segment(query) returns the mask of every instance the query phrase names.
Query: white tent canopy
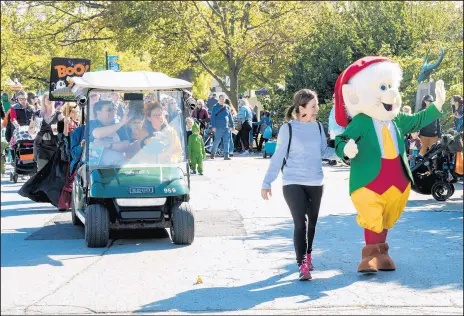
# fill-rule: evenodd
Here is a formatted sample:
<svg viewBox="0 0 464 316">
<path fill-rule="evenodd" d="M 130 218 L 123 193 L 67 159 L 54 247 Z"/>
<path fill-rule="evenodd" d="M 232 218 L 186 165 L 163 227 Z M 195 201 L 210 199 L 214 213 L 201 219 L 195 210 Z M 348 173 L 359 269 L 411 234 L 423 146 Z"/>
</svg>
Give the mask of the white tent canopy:
<svg viewBox="0 0 464 316">
<path fill-rule="evenodd" d="M 158 72 L 139 71 L 129 72 L 115 72 L 111 70 L 106 71 L 92 72 L 87 72 L 81 77 L 67 77 L 67 80 L 74 83 L 73 90 L 74 93 L 81 92 L 82 90 L 91 89 L 125 91 L 136 91 L 159 90 L 182 89 L 187 89 L 192 87 L 192 83 L 184 80 L 170 77 L 165 74 Z"/>
</svg>

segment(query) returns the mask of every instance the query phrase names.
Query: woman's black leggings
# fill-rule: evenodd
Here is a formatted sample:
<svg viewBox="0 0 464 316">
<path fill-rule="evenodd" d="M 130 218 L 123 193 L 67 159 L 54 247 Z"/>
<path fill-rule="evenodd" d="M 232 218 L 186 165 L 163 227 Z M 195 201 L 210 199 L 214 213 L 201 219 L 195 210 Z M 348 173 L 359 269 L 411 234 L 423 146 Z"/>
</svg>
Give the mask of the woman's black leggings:
<svg viewBox="0 0 464 316">
<path fill-rule="evenodd" d="M 283 188 L 284 197 L 290 209 L 294 223 L 294 244 L 297 263 L 301 264 L 306 254 L 310 254 L 312 250 L 312 246 L 315 233 L 315 229 L 318 217 L 323 190 L 323 186 L 286 185 Z"/>
</svg>

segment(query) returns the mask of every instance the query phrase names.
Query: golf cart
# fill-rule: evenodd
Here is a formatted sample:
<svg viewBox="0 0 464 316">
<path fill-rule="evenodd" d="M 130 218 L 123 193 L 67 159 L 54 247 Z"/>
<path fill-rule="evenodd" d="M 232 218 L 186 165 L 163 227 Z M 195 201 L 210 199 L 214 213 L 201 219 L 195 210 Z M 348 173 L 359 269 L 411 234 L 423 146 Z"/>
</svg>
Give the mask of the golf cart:
<svg viewBox="0 0 464 316">
<path fill-rule="evenodd" d="M 194 239 L 194 218 L 189 204 L 190 184 L 185 123 L 184 90 L 192 87 L 192 83 L 179 79 L 171 78 L 164 74 L 153 72 L 123 72 L 102 71 L 85 73 L 82 77 L 67 77 L 74 85 L 72 89 L 77 98 L 77 102 L 84 107 L 82 113 L 86 112 L 85 145 L 81 160 L 78 165 L 72 193 L 72 224 L 85 226 L 85 240 L 88 247 L 105 247 L 109 239 L 110 230 L 135 229 L 170 228 L 172 241 L 176 244 L 191 244 Z M 114 105 L 122 95 L 124 102 L 124 114 L 118 117 L 119 110 Z M 163 119 L 167 112 L 171 114 L 168 118 Z M 159 107 L 167 104 L 169 108 Z"/>
</svg>

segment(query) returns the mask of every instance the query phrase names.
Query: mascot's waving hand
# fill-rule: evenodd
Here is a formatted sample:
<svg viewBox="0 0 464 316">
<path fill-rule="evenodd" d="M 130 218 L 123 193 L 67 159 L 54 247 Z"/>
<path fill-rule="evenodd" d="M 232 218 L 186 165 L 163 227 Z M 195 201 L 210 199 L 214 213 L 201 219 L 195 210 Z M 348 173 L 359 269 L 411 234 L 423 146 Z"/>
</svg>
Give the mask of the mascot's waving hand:
<svg viewBox="0 0 464 316">
<path fill-rule="evenodd" d="M 358 267 L 358 272 L 366 273 L 395 270 L 395 264 L 388 254 L 387 233 L 394 225 L 401 215 L 406 205 L 413 180 L 404 147 L 404 135 L 417 131 L 440 117 L 445 98 L 444 82 L 440 80 L 436 84 L 436 102 L 425 110 L 413 115 L 400 114 L 401 98 L 398 90 L 402 79 L 402 71 L 399 65 L 384 57 L 364 57 L 351 65 L 339 76 L 335 88 L 335 116 L 338 124 L 347 128 L 342 134 L 336 137 L 335 144 L 337 155 L 342 158 L 351 158 L 351 164 L 349 189 L 351 198 L 358 213 L 357 223 L 365 229 L 365 239 L 366 245 L 362 250 L 362 259 Z"/>
</svg>

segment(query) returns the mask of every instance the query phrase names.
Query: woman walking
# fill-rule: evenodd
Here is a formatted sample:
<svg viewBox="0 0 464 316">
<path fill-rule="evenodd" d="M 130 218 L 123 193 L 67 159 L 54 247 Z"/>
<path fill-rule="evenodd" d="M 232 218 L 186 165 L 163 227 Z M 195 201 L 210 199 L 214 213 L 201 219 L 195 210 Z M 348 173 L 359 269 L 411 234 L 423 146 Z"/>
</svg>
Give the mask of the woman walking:
<svg viewBox="0 0 464 316">
<path fill-rule="evenodd" d="M 63 123 L 64 116 L 60 111 L 56 111 L 53 102 L 49 100 L 49 94 L 45 93 L 42 97 L 42 102 L 41 109 L 35 113 L 34 118 L 31 122 L 29 128 L 29 134 L 37 134 L 34 141 L 34 158 L 37 164 L 37 171 L 39 171 L 46 165 L 53 155 L 58 149 L 58 122 Z"/>
<path fill-rule="evenodd" d="M 295 93 L 292 106 L 287 110 L 286 118 L 288 122 L 281 127 L 279 132 L 277 149 L 271 160 L 263 182 L 261 195 L 264 200 L 268 200 L 271 195 L 271 185 L 282 169 L 283 175 L 283 194 L 292 215 L 294 223 L 294 244 L 296 255 L 296 260 L 299 267 L 299 280 L 308 280 L 312 278 L 310 272 L 314 269 L 311 255 L 316 226 L 323 190 L 323 181 L 322 158 L 335 159 L 334 148 L 328 148 L 325 133 L 320 123 L 316 120 L 319 109 L 317 96 L 315 92 L 308 89 L 303 89 Z"/>
</svg>

